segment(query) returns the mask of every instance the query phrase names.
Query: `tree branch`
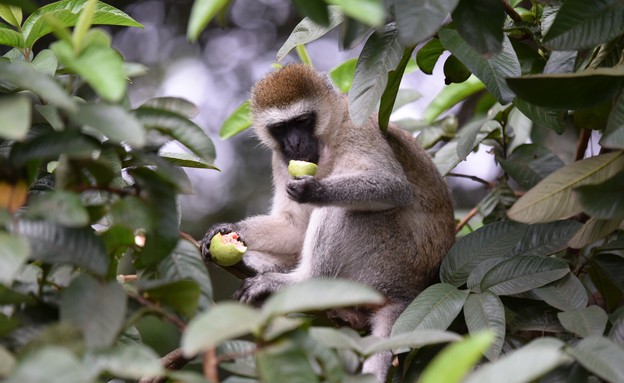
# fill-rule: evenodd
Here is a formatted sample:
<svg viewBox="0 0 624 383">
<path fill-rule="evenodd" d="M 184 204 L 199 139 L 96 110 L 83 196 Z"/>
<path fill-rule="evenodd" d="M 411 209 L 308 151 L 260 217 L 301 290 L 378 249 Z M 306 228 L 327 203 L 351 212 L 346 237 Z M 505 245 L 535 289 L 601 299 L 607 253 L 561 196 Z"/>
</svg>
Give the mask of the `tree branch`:
<svg viewBox="0 0 624 383">
<path fill-rule="evenodd" d="M 523 22 L 521 15 L 517 13 L 513 7 L 511 6 L 507 0 L 502 0 L 502 2 L 506 12 L 514 22 Z"/>
<path fill-rule="evenodd" d="M 455 231 L 456 233 L 460 231 L 478 212 L 478 207 L 474 207 L 457 225 Z"/>
<path fill-rule="evenodd" d="M 188 358 L 184 357 L 181 348 L 177 348 L 161 358 L 160 357 L 160 362 L 163 368 L 170 370 L 180 370 L 190 362 L 194 358 Z M 165 383 L 168 378 L 160 376 L 161 377 L 145 377 L 139 380 L 139 383 Z"/>
</svg>

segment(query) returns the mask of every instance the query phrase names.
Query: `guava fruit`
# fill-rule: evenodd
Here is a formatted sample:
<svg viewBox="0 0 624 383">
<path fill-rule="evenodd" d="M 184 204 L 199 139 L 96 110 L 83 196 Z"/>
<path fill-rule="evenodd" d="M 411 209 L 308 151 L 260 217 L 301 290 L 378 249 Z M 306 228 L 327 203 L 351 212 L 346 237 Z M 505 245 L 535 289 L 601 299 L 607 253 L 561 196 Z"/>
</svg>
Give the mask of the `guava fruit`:
<svg viewBox="0 0 624 383">
<path fill-rule="evenodd" d="M 318 166 L 314 163 L 304 161 L 294 160 L 290 160 L 288 167 L 288 171 L 290 175 L 294 177 L 307 176 L 313 176 L 317 173 Z"/>
<path fill-rule="evenodd" d="M 231 266 L 241 261 L 247 248 L 242 242 L 238 240 L 239 236 L 235 231 L 227 234 L 217 233 L 211 240 L 209 250 L 213 261 L 219 265 L 224 266 Z"/>
</svg>

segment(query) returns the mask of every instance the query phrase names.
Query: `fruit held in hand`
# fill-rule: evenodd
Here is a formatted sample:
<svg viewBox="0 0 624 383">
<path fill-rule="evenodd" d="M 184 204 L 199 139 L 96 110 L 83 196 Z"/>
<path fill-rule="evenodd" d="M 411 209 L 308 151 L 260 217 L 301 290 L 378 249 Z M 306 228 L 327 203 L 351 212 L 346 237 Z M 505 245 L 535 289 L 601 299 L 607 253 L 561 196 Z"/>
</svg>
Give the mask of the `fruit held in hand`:
<svg viewBox="0 0 624 383">
<path fill-rule="evenodd" d="M 239 262 L 242 258 L 247 248 L 242 242 L 238 240 L 239 236 L 235 231 L 231 233 L 225 234 L 217 233 L 211 240 L 209 250 L 213 261 L 219 265 L 224 266 L 231 266 Z"/>
<path fill-rule="evenodd" d="M 290 160 L 288 167 L 288 171 L 290 175 L 294 177 L 305 176 L 313 176 L 316 174 L 318 166 L 314 163 L 304 161 L 294 160 Z"/>
</svg>

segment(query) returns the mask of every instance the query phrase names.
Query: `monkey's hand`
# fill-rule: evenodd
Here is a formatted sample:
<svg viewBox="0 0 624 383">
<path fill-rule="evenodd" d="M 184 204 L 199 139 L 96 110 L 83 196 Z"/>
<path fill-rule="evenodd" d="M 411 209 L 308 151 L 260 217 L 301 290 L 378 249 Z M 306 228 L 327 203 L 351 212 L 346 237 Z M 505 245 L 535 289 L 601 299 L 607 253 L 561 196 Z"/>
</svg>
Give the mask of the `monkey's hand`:
<svg viewBox="0 0 624 383">
<path fill-rule="evenodd" d="M 289 181 L 287 185 L 287 193 L 291 199 L 300 203 L 314 202 L 318 201 L 322 189 L 321 185 L 317 179 L 311 176 L 300 176 Z"/>
<path fill-rule="evenodd" d="M 211 226 L 207 231 L 204 237 L 200 242 L 200 250 L 205 262 L 211 262 L 212 260 L 209 249 L 211 240 L 217 233 L 226 234 L 233 232 L 238 232 L 238 225 L 231 223 L 219 223 Z M 240 242 L 244 242 L 244 240 L 239 237 Z"/>
<path fill-rule="evenodd" d="M 246 279 L 234 295 L 234 298 L 244 303 L 260 306 L 265 301 L 268 296 L 288 284 L 288 274 L 270 272 L 268 273 L 261 274 L 255 277 Z"/>
</svg>

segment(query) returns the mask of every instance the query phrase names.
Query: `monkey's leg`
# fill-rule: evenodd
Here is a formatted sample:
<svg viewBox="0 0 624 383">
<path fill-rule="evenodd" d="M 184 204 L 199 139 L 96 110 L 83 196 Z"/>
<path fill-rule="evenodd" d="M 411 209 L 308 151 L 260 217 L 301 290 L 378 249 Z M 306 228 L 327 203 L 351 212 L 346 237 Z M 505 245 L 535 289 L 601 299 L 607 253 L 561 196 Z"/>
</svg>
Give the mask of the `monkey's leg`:
<svg viewBox="0 0 624 383">
<path fill-rule="evenodd" d="M 396 320 L 408 304 L 405 302 L 394 302 L 388 304 L 374 313 L 371 320 L 372 326 L 372 335 L 379 337 L 385 338 L 389 337 L 393 326 Z M 391 351 L 385 351 L 373 355 L 364 361 L 362 373 L 370 373 L 376 376 L 378 383 L 384 383 L 393 359 L 393 355 Z"/>
</svg>

